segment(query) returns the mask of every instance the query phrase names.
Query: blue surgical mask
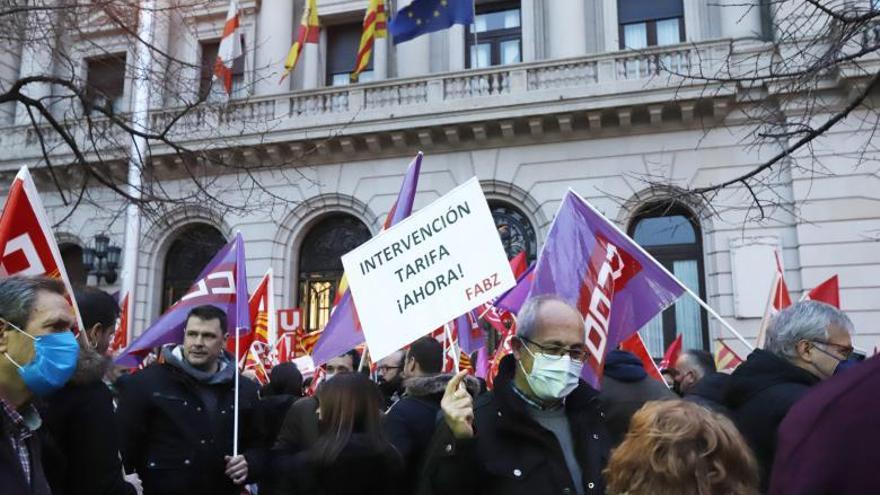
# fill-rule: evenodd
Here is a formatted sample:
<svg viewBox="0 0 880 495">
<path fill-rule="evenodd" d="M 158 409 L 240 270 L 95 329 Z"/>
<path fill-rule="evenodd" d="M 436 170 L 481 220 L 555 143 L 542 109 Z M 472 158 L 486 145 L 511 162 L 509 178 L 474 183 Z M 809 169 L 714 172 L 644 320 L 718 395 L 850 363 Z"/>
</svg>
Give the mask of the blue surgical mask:
<svg viewBox="0 0 880 495">
<path fill-rule="evenodd" d="M 859 364 L 859 361 L 853 357 L 847 358 L 849 359 L 839 361 L 837 366 L 836 366 L 833 374 L 836 375 L 840 374 L 843 371 L 851 368 Z"/>
<path fill-rule="evenodd" d="M 34 341 L 34 347 L 35 355 L 33 360 L 26 364 L 22 365 L 14 361 L 7 353 L 4 357 L 16 366 L 25 384 L 34 395 L 45 396 L 63 387 L 73 374 L 76 368 L 79 352 L 79 346 L 74 335 L 70 330 L 52 333 L 37 337 L 31 335 L 7 321 L 9 326 Z"/>
</svg>

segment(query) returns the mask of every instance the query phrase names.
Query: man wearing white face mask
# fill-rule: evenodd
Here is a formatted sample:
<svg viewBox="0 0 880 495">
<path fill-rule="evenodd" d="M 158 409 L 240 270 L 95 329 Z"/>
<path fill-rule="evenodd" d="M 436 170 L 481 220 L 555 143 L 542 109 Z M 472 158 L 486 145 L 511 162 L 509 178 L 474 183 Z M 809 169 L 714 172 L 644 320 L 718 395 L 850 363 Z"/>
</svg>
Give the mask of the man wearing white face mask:
<svg viewBox="0 0 880 495">
<path fill-rule="evenodd" d="M 576 309 L 556 296 L 538 296 L 527 301 L 520 312 L 517 322 L 517 338 L 513 340 L 513 354 L 502 361 L 493 391 L 473 400 L 462 385 L 462 372 L 450 381 L 441 403 L 444 421 L 440 424 L 428 452 L 420 494 L 529 494 L 559 493 L 571 495 L 605 493 L 601 473 L 607 461 L 609 446 L 597 392 L 579 378 L 586 356 L 584 319 Z"/>
</svg>

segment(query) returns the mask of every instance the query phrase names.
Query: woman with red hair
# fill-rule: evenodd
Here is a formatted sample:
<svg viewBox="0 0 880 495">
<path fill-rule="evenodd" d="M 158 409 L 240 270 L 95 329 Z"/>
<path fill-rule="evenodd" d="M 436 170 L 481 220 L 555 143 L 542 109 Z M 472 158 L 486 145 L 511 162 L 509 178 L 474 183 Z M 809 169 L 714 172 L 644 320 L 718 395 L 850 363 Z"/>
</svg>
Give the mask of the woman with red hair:
<svg viewBox="0 0 880 495">
<path fill-rule="evenodd" d="M 650 401 L 634 415 L 629 430 L 620 446 L 614 450 L 605 472 L 608 482 L 608 495 L 757 495 L 759 481 L 756 461 L 745 441 L 729 419 L 693 403 L 678 401 Z"/>
</svg>

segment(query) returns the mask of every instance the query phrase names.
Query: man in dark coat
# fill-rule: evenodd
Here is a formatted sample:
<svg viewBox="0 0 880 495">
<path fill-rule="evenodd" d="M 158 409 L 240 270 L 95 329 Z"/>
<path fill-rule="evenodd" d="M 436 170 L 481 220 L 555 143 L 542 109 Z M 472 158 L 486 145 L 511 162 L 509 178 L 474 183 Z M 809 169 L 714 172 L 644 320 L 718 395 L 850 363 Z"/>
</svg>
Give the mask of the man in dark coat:
<svg viewBox="0 0 880 495">
<path fill-rule="evenodd" d="M 55 279 L 15 277 L 0 280 L 0 491 L 5 495 L 51 495 L 51 490 L 47 479 L 42 446 L 47 435 L 40 416 L 34 404 L 34 396 L 54 391 L 65 383 L 75 370 L 78 347 L 70 330 L 76 323 L 75 315 L 65 296 L 66 290 L 62 282 Z M 51 335 L 55 341 L 54 354 L 39 354 L 34 345 L 34 339 Z M 53 359 L 54 367 L 41 366 L 42 359 Z M 19 366 L 28 368 L 28 378 L 18 371 Z"/>
<path fill-rule="evenodd" d="M 408 349 L 404 360 L 405 392 L 402 398 L 389 409 L 384 417 L 383 424 L 388 439 L 403 457 L 406 470 L 406 492 L 416 492 L 419 469 L 432 436 L 436 428 L 440 404 L 446 385 L 453 375 L 440 373 L 444 359 L 443 346 L 434 338 L 427 336 L 414 341 Z M 479 385 L 475 379 L 468 377 L 467 384 L 472 396 L 478 395 Z"/>
<path fill-rule="evenodd" d="M 880 463 L 880 439 L 877 424 L 880 407 L 880 357 L 874 357 L 815 387 L 792 408 L 779 428 L 779 442 L 769 491 L 769 495 L 816 495 L 820 494 L 853 495 L 878 493 L 878 467 Z"/>
<path fill-rule="evenodd" d="M 804 301 L 785 309 L 774 318 L 768 327 L 766 350 L 756 349 L 731 375 L 727 397 L 727 405 L 732 412 L 735 423 L 755 453 L 761 471 L 762 490 L 766 490 L 776 450 L 778 428 L 791 407 L 817 383 L 833 375 L 838 364 L 847 359 L 852 352 L 850 335 L 853 329 L 850 319 L 841 311 L 824 303 Z"/>
<path fill-rule="evenodd" d="M 675 398 L 675 394 L 663 383 L 649 377 L 638 357 L 628 352 L 620 350 L 612 350 L 607 354 L 599 398 L 605 411 L 611 446 L 616 446 L 622 441 L 628 429 L 632 417 L 646 402 L 654 400 L 666 400 Z"/>
<path fill-rule="evenodd" d="M 519 314 L 516 340 L 512 341 L 514 354 L 503 359 L 492 391 L 473 400 L 462 382 L 465 372 L 457 374 L 447 385 L 441 404 L 443 418 L 432 440 L 423 472 L 420 494 L 531 495 L 553 493 L 574 495 L 604 493 L 604 484 L 601 474 L 609 453 L 608 440 L 597 392 L 579 378 L 586 355 L 584 319 L 576 309 L 563 300 L 553 296 L 537 296 L 526 302 Z"/>
<path fill-rule="evenodd" d="M 41 410 L 45 425 L 51 434 L 50 447 L 47 452 L 54 451 L 58 454 L 46 466 L 53 495 L 134 495 L 141 492 L 141 483 L 136 473 L 124 478 L 119 453 L 119 444 L 115 429 L 107 427 L 114 424 L 113 396 L 103 378 L 110 364 L 109 358 L 105 357 L 118 315 L 118 305 L 112 296 L 98 289 L 89 287 L 75 289 L 76 298 L 85 329 L 86 339 L 80 339 L 80 352 L 76 371 L 65 387 L 48 397 Z"/>
<path fill-rule="evenodd" d="M 717 372 L 713 355 L 707 351 L 700 349 L 690 349 L 681 353 L 672 370 L 674 382 L 673 388 L 688 401 L 696 403 L 710 410 L 730 416 L 730 412 L 724 404 L 729 382 L 729 375 Z"/>
<path fill-rule="evenodd" d="M 152 365 L 133 375 L 121 388 L 117 415 L 122 438 L 122 451 L 125 468 L 140 473 L 146 495 L 189 495 L 199 493 L 218 495 L 239 495 L 243 483 L 259 480 L 266 458 L 266 451 L 253 423 L 258 400 L 257 384 L 241 377 L 239 401 L 240 413 L 239 447 L 243 455 L 232 456 L 233 438 L 235 364 L 223 348 L 227 337 L 225 312 L 213 306 L 200 306 L 191 311 L 186 321 L 183 345 L 164 347 L 162 354 L 163 363 Z"/>
</svg>

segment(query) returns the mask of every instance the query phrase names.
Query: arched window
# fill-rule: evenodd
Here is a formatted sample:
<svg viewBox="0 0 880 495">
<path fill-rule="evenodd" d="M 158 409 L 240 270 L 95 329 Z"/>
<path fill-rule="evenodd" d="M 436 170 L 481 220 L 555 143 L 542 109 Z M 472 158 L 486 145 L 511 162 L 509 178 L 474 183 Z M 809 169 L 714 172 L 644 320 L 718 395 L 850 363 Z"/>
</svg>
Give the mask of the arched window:
<svg viewBox="0 0 880 495">
<path fill-rule="evenodd" d="M 636 242 L 642 246 L 681 281 L 697 294 L 704 298 L 705 292 L 701 234 L 699 223 L 688 209 L 677 203 L 657 203 L 642 209 L 630 225 L 630 234 Z M 684 295 L 672 306 L 646 325 L 640 332 L 652 356 L 662 357 L 666 348 L 679 334 L 683 334 L 683 349 L 709 349 L 707 314 L 690 296 Z"/>
<path fill-rule="evenodd" d="M 524 250 L 529 263 L 535 260 L 537 253 L 537 242 L 534 228 L 528 218 L 516 207 L 500 201 L 490 201 L 489 206 L 505 250 L 509 260 Z"/>
<path fill-rule="evenodd" d="M 165 257 L 162 298 L 162 312 L 179 300 L 189 289 L 203 269 L 227 242 L 221 232 L 211 225 L 199 223 L 190 225 L 181 230 L 171 244 Z"/>
<path fill-rule="evenodd" d="M 60 254 L 71 285 L 86 285 L 88 274 L 85 269 L 83 261 L 83 250 L 79 245 L 72 243 L 64 243 L 59 246 Z"/>
<path fill-rule="evenodd" d="M 303 309 L 304 329 L 309 332 L 321 329 L 326 325 L 343 271 L 341 256 L 371 238 L 371 234 L 367 226 L 351 215 L 343 214 L 333 214 L 322 219 L 310 229 L 303 240 L 300 250 L 299 267 L 299 307 Z"/>
</svg>

